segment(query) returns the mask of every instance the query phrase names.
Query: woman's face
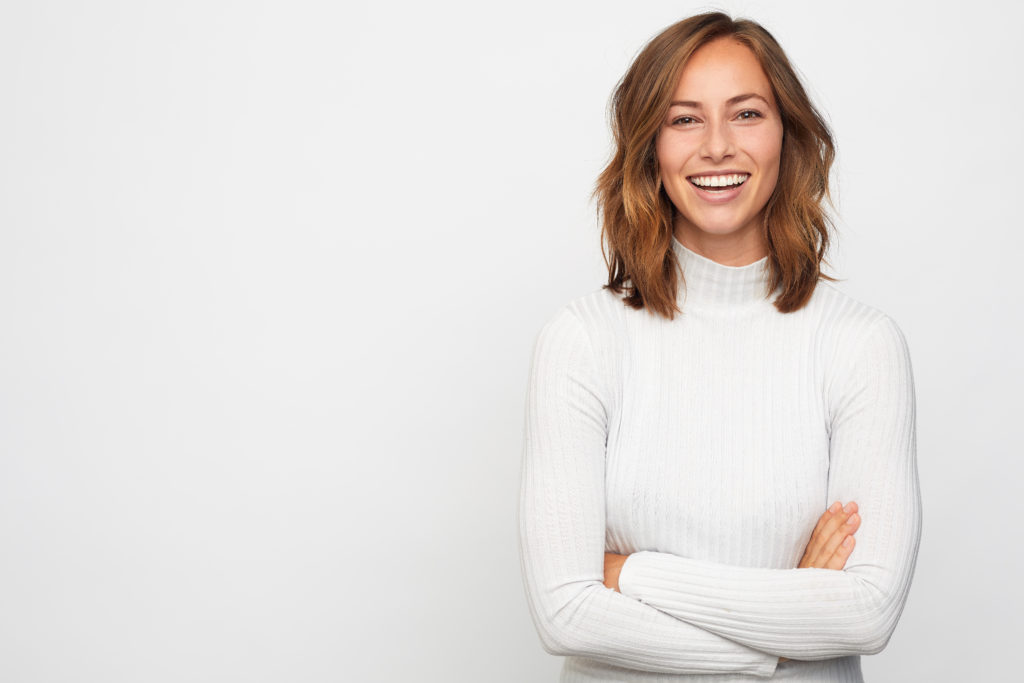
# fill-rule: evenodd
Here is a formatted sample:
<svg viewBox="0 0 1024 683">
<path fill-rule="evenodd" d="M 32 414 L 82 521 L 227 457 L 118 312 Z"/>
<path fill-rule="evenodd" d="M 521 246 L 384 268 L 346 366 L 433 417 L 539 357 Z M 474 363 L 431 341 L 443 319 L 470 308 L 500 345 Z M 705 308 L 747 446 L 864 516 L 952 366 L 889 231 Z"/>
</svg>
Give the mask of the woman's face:
<svg viewBox="0 0 1024 683">
<path fill-rule="evenodd" d="M 703 46 L 693 54 L 683 70 L 667 116 L 657 136 L 656 151 L 663 187 L 678 211 L 675 227 L 675 237 L 688 246 L 732 245 L 764 250 L 764 239 L 761 229 L 765 206 L 777 183 L 782 146 L 783 126 L 769 81 L 751 50 L 731 38 L 719 38 Z"/>
</svg>

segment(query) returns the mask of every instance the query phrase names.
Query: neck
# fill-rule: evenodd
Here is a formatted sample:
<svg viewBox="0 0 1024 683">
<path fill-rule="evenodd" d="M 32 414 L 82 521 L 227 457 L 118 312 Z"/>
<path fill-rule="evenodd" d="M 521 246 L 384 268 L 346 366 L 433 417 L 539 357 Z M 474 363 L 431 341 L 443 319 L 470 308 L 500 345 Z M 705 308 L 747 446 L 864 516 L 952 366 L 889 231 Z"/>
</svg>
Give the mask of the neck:
<svg viewBox="0 0 1024 683">
<path fill-rule="evenodd" d="M 730 309 L 761 303 L 769 305 L 767 288 L 768 276 L 768 255 L 743 265 L 735 266 L 720 263 L 689 248 L 673 237 L 673 250 L 682 269 L 683 277 L 677 296 L 684 314 L 688 307 L 707 309 Z"/>
<path fill-rule="evenodd" d="M 726 266 L 744 266 L 755 262 L 766 256 L 768 252 L 762 232 L 758 229 L 745 229 L 727 234 L 716 235 L 696 230 L 689 230 L 684 222 L 678 220 L 674 230 L 674 236 L 680 243 L 693 252 Z"/>
</svg>

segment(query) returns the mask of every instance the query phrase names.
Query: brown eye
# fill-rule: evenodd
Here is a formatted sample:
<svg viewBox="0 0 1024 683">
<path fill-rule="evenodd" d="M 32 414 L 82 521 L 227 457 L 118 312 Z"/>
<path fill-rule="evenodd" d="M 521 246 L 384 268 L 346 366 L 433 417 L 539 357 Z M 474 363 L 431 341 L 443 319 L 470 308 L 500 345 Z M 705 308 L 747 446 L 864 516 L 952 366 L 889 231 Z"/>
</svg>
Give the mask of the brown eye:
<svg viewBox="0 0 1024 683">
<path fill-rule="evenodd" d="M 694 118 L 689 116 L 682 116 L 675 118 L 672 122 L 674 125 L 677 124 L 687 125 L 696 121 Z"/>
<path fill-rule="evenodd" d="M 761 113 L 755 110 L 745 110 L 739 114 L 737 118 L 744 119 L 749 119 L 762 118 L 763 116 Z"/>
</svg>

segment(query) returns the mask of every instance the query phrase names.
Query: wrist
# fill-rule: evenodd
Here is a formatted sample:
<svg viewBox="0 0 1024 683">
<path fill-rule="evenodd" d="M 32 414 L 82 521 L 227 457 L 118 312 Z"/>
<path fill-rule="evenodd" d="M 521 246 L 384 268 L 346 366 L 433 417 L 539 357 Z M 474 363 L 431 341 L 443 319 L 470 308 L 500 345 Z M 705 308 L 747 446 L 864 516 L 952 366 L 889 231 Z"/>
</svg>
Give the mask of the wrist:
<svg viewBox="0 0 1024 683">
<path fill-rule="evenodd" d="M 621 592 L 619 588 L 619 578 L 623 567 L 629 556 L 610 553 L 605 553 L 604 582 L 605 586 L 614 590 L 617 592 Z"/>
</svg>

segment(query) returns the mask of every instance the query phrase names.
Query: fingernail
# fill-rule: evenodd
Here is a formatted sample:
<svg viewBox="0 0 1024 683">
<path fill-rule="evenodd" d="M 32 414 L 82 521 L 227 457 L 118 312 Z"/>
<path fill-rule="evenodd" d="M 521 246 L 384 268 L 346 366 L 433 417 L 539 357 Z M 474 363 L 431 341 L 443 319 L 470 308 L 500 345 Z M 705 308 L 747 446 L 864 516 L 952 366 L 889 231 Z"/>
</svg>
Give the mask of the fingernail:
<svg viewBox="0 0 1024 683">
<path fill-rule="evenodd" d="M 844 539 L 842 545 L 847 548 L 851 547 L 852 541 L 852 537 L 848 536 Z"/>
<path fill-rule="evenodd" d="M 840 502 L 836 501 L 837 502 L 833 503 L 831 507 L 829 508 L 830 512 L 837 513 L 841 509 L 841 505 Z"/>
<path fill-rule="evenodd" d="M 851 503 L 849 503 L 843 508 L 844 512 L 849 513 L 851 512 L 853 508 Z"/>
<path fill-rule="evenodd" d="M 852 525 L 856 524 L 859 520 L 859 515 L 855 513 L 848 518 L 847 523 L 847 524 L 852 526 Z"/>
</svg>

